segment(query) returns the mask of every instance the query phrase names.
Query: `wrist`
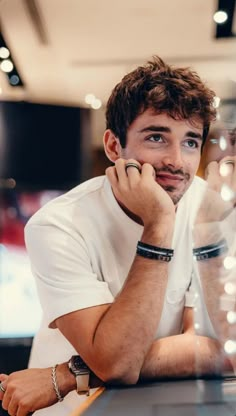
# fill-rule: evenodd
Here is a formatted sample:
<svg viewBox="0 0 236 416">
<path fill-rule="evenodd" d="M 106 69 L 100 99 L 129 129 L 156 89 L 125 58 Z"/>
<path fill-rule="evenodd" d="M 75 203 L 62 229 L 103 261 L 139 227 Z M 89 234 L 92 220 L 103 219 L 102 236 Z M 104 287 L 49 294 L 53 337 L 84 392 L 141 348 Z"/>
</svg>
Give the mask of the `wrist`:
<svg viewBox="0 0 236 416">
<path fill-rule="evenodd" d="M 142 233 L 141 242 L 161 247 L 171 248 L 172 241 L 174 229 L 174 221 L 169 220 L 171 221 L 165 223 L 165 222 L 160 223 L 155 221 L 156 222 L 152 222 L 144 224 L 143 235 Z"/>
<path fill-rule="evenodd" d="M 196 224 L 193 229 L 193 236 L 194 248 L 205 246 L 209 245 L 214 244 L 222 239 L 223 237 L 222 231 L 219 222 L 214 222 L 210 223 Z"/>
<path fill-rule="evenodd" d="M 70 371 L 68 367 L 68 363 L 62 363 L 57 366 L 57 374 L 58 386 L 59 386 L 62 397 L 66 396 L 70 391 L 76 390 L 77 385 L 76 384 L 76 380 L 72 373 Z"/>
<path fill-rule="evenodd" d="M 163 214 L 161 215 L 157 213 L 152 213 L 151 216 L 149 212 L 147 218 L 142 218 L 144 228 L 150 229 L 162 228 L 164 229 L 169 227 L 172 226 L 174 227 L 175 222 L 175 218 L 176 214 L 174 210 L 173 213 L 167 214 Z"/>
<path fill-rule="evenodd" d="M 193 249 L 193 254 L 195 259 L 198 260 L 205 260 L 213 258 L 218 257 L 228 252 L 228 248 L 227 243 L 225 239 L 221 239 L 219 242 L 205 246 L 198 247 Z"/>
</svg>

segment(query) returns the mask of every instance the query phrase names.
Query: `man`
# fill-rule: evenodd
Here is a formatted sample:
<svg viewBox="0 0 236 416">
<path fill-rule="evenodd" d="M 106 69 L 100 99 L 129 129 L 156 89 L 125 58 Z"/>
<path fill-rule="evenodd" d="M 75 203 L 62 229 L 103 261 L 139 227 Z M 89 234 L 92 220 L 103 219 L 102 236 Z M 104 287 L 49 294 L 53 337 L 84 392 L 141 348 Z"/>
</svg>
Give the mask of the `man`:
<svg viewBox="0 0 236 416">
<path fill-rule="evenodd" d="M 26 242 L 44 313 L 42 325 L 34 340 L 30 367 L 50 367 L 57 363 L 66 362 L 57 367 L 38 370 L 32 369 L 6 376 L 1 375 L 3 406 L 11 415 L 24 416 L 27 412 L 51 405 L 76 388 L 75 377 L 69 370 L 66 361 L 73 355 L 80 355 L 79 368 L 82 361 L 104 383 L 134 384 L 141 380 L 215 373 L 231 368 L 227 361 L 221 362 L 221 349 L 207 312 L 197 273 L 193 273 L 194 268 L 192 231 L 197 211 L 206 188 L 204 181 L 195 177 L 205 139 L 211 122 L 216 117 L 213 103 L 214 93 L 205 86 L 196 73 L 184 68 L 172 68 L 156 56 L 152 61 L 128 74 L 114 89 L 108 101 L 106 114 L 107 128 L 104 134 L 104 146 L 107 157 L 115 164 L 106 170 L 106 176 L 92 179 L 52 201 L 35 214 L 26 227 Z M 79 396 L 73 391 L 62 402 L 34 413 L 38 415 L 66 415 L 79 404 Z M 194 334 L 193 307 L 201 313 L 197 315 L 198 333 Z M 88 389 L 88 374 L 79 378 L 84 390 Z M 196 369 L 195 353 L 199 356 Z M 91 387 L 97 384 L 90 378 Z"/>
<path fill-rule="evenodd" d="M 208 174 L 207 171 L 207 167 L 212 161 L 216 161 L 218 164 L 224 157 L 229 156 L 234 157 L 236 154 L 236 132 L 235 123 L 230 123 L 219 121 L 215 121 L 210 130 L 205 144 L 203 150 L 201 160 L 198 171 L 198 175 L 206 179 Z M 223 175 L 231 168 L 224 166 L 222 171 Z"/>
</svg>

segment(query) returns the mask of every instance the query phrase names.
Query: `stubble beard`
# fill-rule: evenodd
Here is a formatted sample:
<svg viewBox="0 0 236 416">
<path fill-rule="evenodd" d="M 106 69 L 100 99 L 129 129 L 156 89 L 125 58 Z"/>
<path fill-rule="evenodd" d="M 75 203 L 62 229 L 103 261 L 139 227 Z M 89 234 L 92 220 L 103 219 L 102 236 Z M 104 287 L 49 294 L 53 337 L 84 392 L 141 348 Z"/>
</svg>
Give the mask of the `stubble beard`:
<svg viewBox="0 0 236 416">
<path fill-rule="evenodd" d="M 176 188 L 172 186 L 168 186 L 162 187 L 168 194 L 172 201 L 175 206 L 176 206 L 187 191 L 191 183 L 188 183 L 183 191 L 179 191 L 176 195 Z"/>
</svg>

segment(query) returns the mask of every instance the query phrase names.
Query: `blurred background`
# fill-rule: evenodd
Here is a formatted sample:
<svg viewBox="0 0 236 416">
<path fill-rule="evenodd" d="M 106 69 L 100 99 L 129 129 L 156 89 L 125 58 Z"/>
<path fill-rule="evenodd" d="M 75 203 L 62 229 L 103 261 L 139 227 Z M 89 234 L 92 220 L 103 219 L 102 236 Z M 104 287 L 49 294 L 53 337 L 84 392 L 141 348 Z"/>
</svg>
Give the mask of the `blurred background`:
<svg viewBox="0 0 236 416">
<path fill-rule="evenodd" d="M 235 0 L 137 0 L 120 0 L 117 4 L 110 1 L 82 0 L 0 0 L 0 372 L 9 372 L 26 367 L 32 338 L 40 323 L 41 311 L 24 246 L 23 228 L 28 218 L 45 203 L 68 189 L 93 176 L 103 174 L 108 162 L 103 153 L 102 138 L 105 127 L 104 119 L 105 105 L 113 87 L 127 72 L 157 54 L 170 64 L 193 67 L 216 93 L 215 105 L 218 109 L 218 117 L 235 129 L 236 113 L 236 35 Z"/>
</svg>

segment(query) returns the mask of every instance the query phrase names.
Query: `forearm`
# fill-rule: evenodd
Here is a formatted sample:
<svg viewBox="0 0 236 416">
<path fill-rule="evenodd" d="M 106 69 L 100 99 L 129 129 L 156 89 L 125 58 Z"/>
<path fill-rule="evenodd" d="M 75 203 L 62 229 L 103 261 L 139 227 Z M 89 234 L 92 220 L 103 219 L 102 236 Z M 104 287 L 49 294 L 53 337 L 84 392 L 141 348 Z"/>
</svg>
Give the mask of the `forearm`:
<svg viewBox="0 0 236 416">
<path fill-rule="evenodd" d="M 231 270 L 224 267 L 224 262 L 226 257 L 232 255 L 232 247 L 230 235 L 226 227 L 220 222 L 212 224 L 202 224 L 195 226 L 194 233 L 194 238 L 195 248 L 204 247 L 210 244 L 216 247 L 220 245 L 219 242 L 222 242 L 224 247 L 220 250 L 216 252 L 216 257 L 197 259 L 194 266 L 196 273 L 200 276 L 201 284 L 203 290 L 204 298 L 211 321 L 216 332 L 221 341 L 228 337 L 227 334 L 227 325 L 228 327 L 225 311 L 234 310 L 234 304 L 232 295 L 227 294 L 225 290 L 225 284 L 230 278 Z M 225 245 L 223 242 L 224 239 Z"/>
<path fill-rule="evenodd" d="M 157 330 L 162 311 L 167 282 L 168 276 L 168 263 L 163 261 L 149 259 L 136 255 L 123 289 L 103 318 L 98 327 L 95 335 L 94 342 L 100 342 L 104 332 L 111 336 L 112 344 L 124 348 L 124 353 L 127 351 L 131 355 L 135 355 L 135 349 L 138 347 L 144 357 L 154 338 Z M 169 236 L 169 231 L 164 230 L 161 236 L 158 232 L 152 233 L 144 231 L 141 241 L 161 247 L 171 247 L 171 239 Z"/>
<path fill-rule="evenodd" d="M 152 345 L 145 359 L 140 375 L 140 380 L 144 380 L 160 378 L 167 378 L 194 377 L 199 376 L 220 374 L 224 372 L 232 372 L 232 367 L 228 359 L 226 358 L 218 341 L 213 339 L 194 335 L 195 334 L 183 334 L 157 340 Z"/>
<path fill-rule="evenodd" d="M 90 324 L 95 328 L 90 331 L 92 338 L 83 346 L 83 340 L 73 328 L 77 328 L 79 312 L 75 314 L 74 322 L 62 317 L 57 322 L 58 327 L 97 375 L 102 379 L 106 381 L 116 378 L 125 381 L 127 373 L 127 383 L 131 383 L 138 379 L 140 370 L 147 352 L 155 337 L 162 311 L 168 276 L 168 263 L 163 261 L 149 259 L 136 255 L 122 290 L 113 303 L 105 309 L 102 315 Z M 152 227 L 144 228 L 142 241 L 156 246 L 171 247 L 172 235 L 172 228 L 169 220 L 168 224 L 156 224 Z M 85 311 L 87 317 L 90 311 Z"/>
<path fill-rule="evenodd" d="M 233 373 L 233 369 L 230 361 L 224 353 L 219 342 L 215 339 L 199 336 L 192 334 L 182 334 L 156 340 L 152 345 L 147 354 L 140 372 L 139 381 L 142 381 L 163 378 L 178 378 L 217 375 L 228 373 Z M 76 389 L 76 384 L 74 376 L 69 372 L 67 364 L 60 364 L 57 370 L 58 376 L 58 382 L 63 396 L 69 392 Z M 93 388 L 105 384 L 92 373 L 90 380 L 90 387 Z"/>
<path fill-rule="evenodd" d="M 152 345 L 147 354 L 140 373 L 139 381 L 162 378 L 172 378 L 189 377 L 219 374 L 232 371 L 229 361 L 222 355 L 222 351 L 218 341 L 203 337 L 199 337 L 188 333 L 157 340 Z M 0 400 L 3 400 L 3 408 L 9 410 L 9 404 L 12 397 L 11 407 L 21 409 L 27 414 L 52 405 L 58 401 L 56 395 L 51 378 L 51 368 L 44 369 L 31 369 L 13 373 L 9 377 L 2 375 L 0 380 L 4 380 L 5 393 L 0 393 Z M 57 365 L 56 376 L 57 374 L 57 383 L 62 397 L 66 396 L 70 391 L 76 390 L 76 380 L 69 370 L 67 362 Z M 92 373 L 90 380 L 90 387 L 92 388 L 100 386 L 104 383 Z"/>
</svg>

